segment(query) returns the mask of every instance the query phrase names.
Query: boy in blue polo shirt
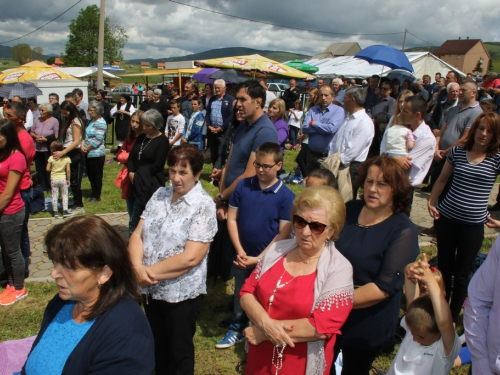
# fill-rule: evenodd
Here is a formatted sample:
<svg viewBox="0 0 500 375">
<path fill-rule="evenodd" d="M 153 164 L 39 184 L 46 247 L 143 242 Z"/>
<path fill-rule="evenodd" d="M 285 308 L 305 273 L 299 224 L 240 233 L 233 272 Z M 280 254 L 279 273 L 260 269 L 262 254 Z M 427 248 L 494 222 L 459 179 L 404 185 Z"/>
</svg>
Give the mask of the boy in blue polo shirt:
<svg viewBox="0 0 500 375">
<path fill-rule="evenodd" d="M 256 176 L 243 179 L 239 181 L 229 201 L 227 220 L 228 231 L 236 252 L 236 257 L 233 268 L 233 273 L 235 277 L 234 310 L 228 330 L 224 338 L 216 344 L 216 348 L 228 348 L 245 339 L 243 333 L 248 323 L 248 318 L 240 307 L 239 294 L 241 288 L 257 263 L 261 254 L 273 242 L 289 238 L 291 229 L 290 213 L 295 195 L 277 176 L 278 171 L 283 167 L 283 155 L 278 144 L 267 141 L 257 148 L 254 164 Z"/>
</svg>

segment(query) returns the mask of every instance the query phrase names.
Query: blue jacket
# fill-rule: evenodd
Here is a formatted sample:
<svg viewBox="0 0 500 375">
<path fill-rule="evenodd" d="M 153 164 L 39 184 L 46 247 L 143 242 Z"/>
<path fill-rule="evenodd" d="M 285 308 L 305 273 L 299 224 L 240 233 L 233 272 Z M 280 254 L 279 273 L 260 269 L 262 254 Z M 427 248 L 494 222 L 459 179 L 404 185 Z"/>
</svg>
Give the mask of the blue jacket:
<svg viewBox="0 0 500 375">
<path fill-rule="evenodd" d="M 188 142 L 190 144 L 194 144 L 203 149 L 203 134 L 204 118 L 203 113 L 201 111 L 192 114 L 191 117 L 185 127 L 184 126 L 183 136 Z"/>
<path fill-rule="evenodd" d="M 230 95 L 226 93 L 222 98 L 221 113 L 223 121 L 222 127 L 225 132 L 233 116 L 233 103 L 235 99 Z M 207 105 L 206 112 L 206 120 L 207 126 L 212 126 L 210 117 L 211 113 L 211 108 L 212 102 L 218 98 L 215 94 L 210 99 Z"/>
</svg>

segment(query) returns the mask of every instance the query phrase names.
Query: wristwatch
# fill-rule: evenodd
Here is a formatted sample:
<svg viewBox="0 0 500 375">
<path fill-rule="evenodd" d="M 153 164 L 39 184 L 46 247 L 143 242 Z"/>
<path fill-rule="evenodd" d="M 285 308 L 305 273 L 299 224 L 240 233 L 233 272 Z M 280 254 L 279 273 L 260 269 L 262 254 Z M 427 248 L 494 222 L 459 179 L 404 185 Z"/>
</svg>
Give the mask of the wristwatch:
<svg viewBox="0 0 500 375">
<path fill-rule="evenodd" d="M 224 203 L 228 201 L 226 200 L 224 200 L 222 194 L 220 193 L 217 195 L 217 199 L 222 202 Z"/>
</svg>

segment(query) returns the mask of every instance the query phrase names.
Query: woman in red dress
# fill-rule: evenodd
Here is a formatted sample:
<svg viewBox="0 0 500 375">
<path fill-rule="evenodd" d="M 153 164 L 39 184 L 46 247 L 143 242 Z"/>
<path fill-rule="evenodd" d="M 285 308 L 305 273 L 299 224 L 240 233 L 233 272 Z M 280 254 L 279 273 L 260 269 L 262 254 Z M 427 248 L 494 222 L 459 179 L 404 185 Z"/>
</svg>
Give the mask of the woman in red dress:
<svg viewBox="0 0 500 375">
<path fill-rule="evenodd" d="M 345 205 L 337 190 L 327 186 L 319 186 L 306 189 L 295 199 L 291 214 L 296 235 L 295 239 L 276 242 L 265 251 L 256 268 L 246 282 L 240 293 L 241 305 L 251 321 L 251 326 L 244 331 L 250 345 L 246 365 L 246 374 L 298 374 L 329 374 L 333 359 L 332 351 L 337 335 L 352 309 L 353 287 L 351 265 L 338 251 L 332 241 L 337 239 L 345 220 Z"/>
</svg>

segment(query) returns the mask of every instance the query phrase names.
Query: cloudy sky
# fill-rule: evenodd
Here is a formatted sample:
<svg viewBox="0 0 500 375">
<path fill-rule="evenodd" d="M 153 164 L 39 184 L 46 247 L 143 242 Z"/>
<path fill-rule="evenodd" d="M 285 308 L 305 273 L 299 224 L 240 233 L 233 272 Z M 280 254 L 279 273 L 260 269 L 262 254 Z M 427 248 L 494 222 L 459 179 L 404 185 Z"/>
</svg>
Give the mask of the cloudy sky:
<svg viewBox="0 0 500 375">
<path fill-rule="evenodd" d="M 429 43 L 440 45 L 446 40 L 468 37 L 500 42 L 500 8 L 497 0 L 466 1 L 460 0 L 425 0 L 415 1 L 387 0 L 383 1 L 361 0 L 346 1 L 316 0 L 179 0 L 175 2 L 164 0 L 106 0 L 106 14 L 118 22 L 125 28 L 129 38 L 124 51 L 125 58 L 157 58 L 189 54 L 216 48 L 240 46 L 260 49 L 279 50 L 309 54 L 319 53 L 332 42 L 358 42 L 362 48 L 375 44 L 387 44 L 401 49 L 405 28 L 418 37 L 408 34 L 406 40 L 406 47 L 423 46 Z M 68 25 L 72 19 L 76 18 L 80 9 L 92 4 L 101 4 L 96 0 L 84 0 L 46 27 L 17 41 L 1 43 L 21 36 L 41 26 L 66 10 L 79 0 L 67 0 L 48 3 L 40 0 L 9 1 L 7 6 L 2 5 L 0 15 L 0 44 L 11 46 L 25 42 L 32 47 L 41 46 L 46 54 L 63 52 L 68 38 Z M 219 12 L 269 23 L 265 24 L 237 19 L 179 4 L 179 2 Z M 293 30 L 268 24 L 288 25 L 296 28 L 346 34 L 342 35 Z M 392 35 L 375 35 L 397 33 Z"/>
</svg>

